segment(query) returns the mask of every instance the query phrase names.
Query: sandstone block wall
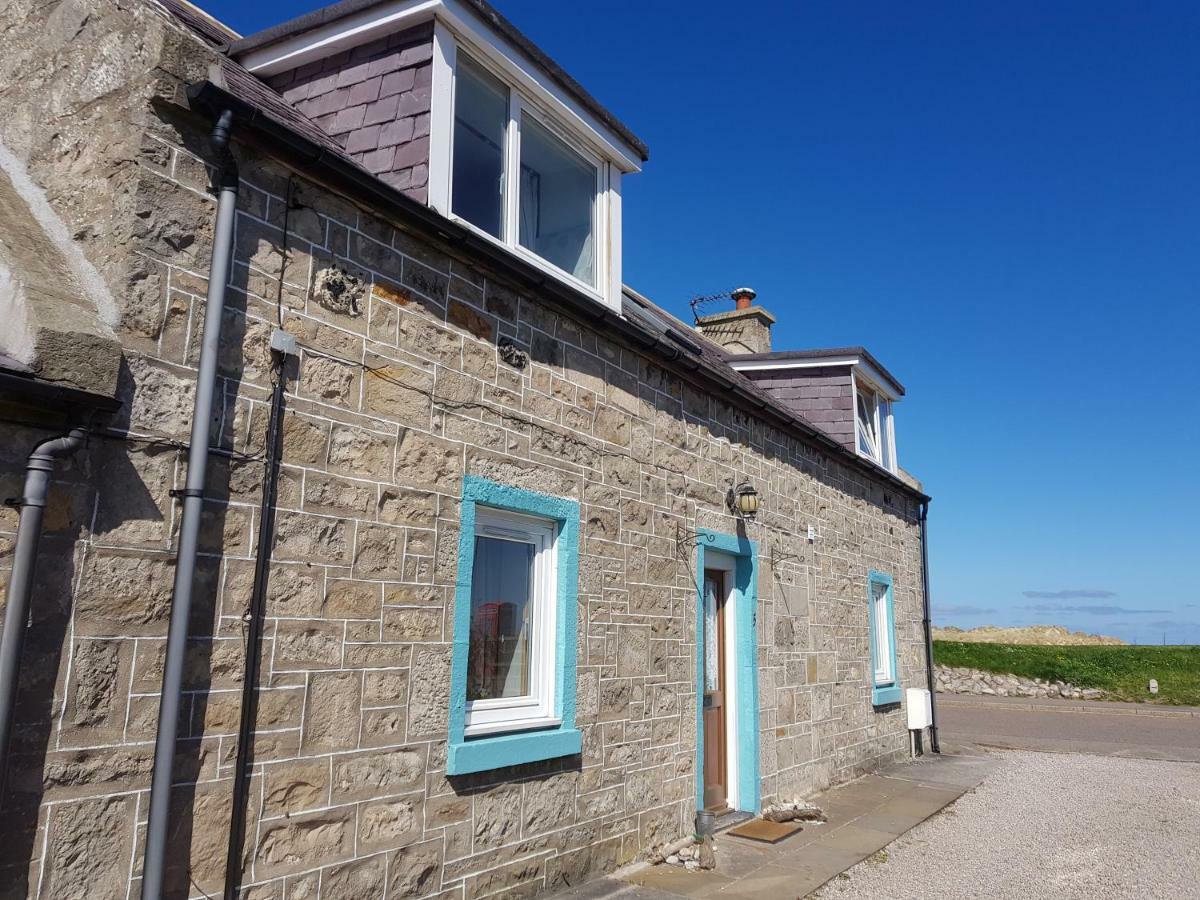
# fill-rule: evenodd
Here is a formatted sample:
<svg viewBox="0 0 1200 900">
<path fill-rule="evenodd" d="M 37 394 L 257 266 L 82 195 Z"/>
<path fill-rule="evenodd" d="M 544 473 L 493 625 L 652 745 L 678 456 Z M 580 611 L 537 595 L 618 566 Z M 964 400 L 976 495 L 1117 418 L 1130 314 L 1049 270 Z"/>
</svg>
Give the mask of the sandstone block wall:
<svg viewBox="0 0 1200 900">
<path fill-rule="evenodd" d="M 800 796 L 906 753 L 904 710 L 870 707 L 866 577 L 872 567 L 894 575 L 901 682 L 922 685 L 920 560 L 914 500 L 776 430 L 570 315 L 306 180 L 256 150 L 238 146 L 242 188 L 226 320 L 205 529 L 193 621 L 171 840 L 176 894 L 200 897 L 220 891 L 236 736 L 269 395 L 269 332 L 281 323 L 304 347 L 289 384 L 244 872 L 253 898 L 523 896 L 576 883 L 690 830 L 695 792 L 695 557 L 685 533 L 698 527 L 735 530 L 722 500 L 729 483 L 748 479 L 761 491 L 763 511 L 747 532 L 761 544 L 758 627 L 762 801 Z M 87 128 L 20 116 L 15 95 L 0 95 L 0 136 L 21 153 L 122 303 L 124 440 L 98 438 L 58 471 L 24 665 L 16 763 L 0 849 L 0 896 L 136 897 L 179 514 L 169 489 L 182 486 L 214 209 L 205 154 L 207 126 L 175 105 L 180 82 L 203 77 L 210 55 L 150 4 L 93 0 L 64 26 L 28 1 L 7 11 L 30 54 L 24 86 L 72 122 L 112 128 L 113 141 L 94 143 Z M 447 779 L 444 769 L 460 485 L 465 472 L 578 500 L 582 506 L 578 676 L 582 757 Z M 25 455 L 45 430 L 6 423 L 0 442 L 0 486 L 11 496 Z M 71 75 L 84 49 L 113 45 L 114 74 L 98 94 Z M 16 515 L 0 508 L 0 565 L 8 567 Z M 496 352 L 502 338 L 529 352 L 528 366 L 515 369 Z"/>
</svg>

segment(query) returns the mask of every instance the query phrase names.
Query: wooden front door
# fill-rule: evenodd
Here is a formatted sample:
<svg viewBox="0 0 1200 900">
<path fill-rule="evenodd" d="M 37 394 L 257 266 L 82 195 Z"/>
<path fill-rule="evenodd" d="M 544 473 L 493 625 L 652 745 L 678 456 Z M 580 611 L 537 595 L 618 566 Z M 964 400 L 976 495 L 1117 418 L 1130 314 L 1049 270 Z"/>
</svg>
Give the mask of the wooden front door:
<svg viewBox="0 0 1200 900">
<path fill-rule="evenodd" d="M 725 627 L 726 574 L 722 571 L 707 569 L 704 574 L 704 631 L 703 718 L 704 745 L 703 762 L 704 790 L 703 797 L 705 809 L 719 811 L 727 810 L 727 743 L 725 709 Z"/>
</svg>

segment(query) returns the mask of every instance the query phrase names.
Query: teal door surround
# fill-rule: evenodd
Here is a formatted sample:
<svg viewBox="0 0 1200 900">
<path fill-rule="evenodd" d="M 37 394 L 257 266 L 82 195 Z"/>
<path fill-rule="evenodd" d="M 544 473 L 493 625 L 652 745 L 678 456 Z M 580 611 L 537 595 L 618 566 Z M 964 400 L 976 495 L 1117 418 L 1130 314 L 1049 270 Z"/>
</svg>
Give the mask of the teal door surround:
<svg viewBox="0 0 1200 900">
<path fill-rule="evenodd" d="M 759 719 L 756 621 L 757 617 L 758 553 L 757 541 L 700 528 L 696 534 L 697 553 L 696 682 L 697 752 L 696 765 L 696 809 L 703 810 L 704 768 L 703 686 L 705 656 L 703 578 L 706 551 L 715 551 L 733 557 L 735 563 L 732 601 L 734 605 L 736 636 L 734 646 L 736 673 L 735 695 L 736 729 L 729 739 L 737 740 L 736 807 L 739 811 L 758 813 L 761 807 L 761 791 L 759 761 Z"/>
<path fill-rule="evenodd" d="M 576 699 L 578 563 L 580 508 L 576 501 L 546 495 L 468 475 L 463 481 L 452 647 L 447 774 L 456 775 L 578 754 L 582 751 L 582 732 L 575 727 Z M 558 727 L 472 738 L 465 737 L 468 654 L 471 619 L 472 577 L 475 551 L 476 507 L 480 505 L 549 519 L 557 522 L 556 552 L 557 588 L 555 715 L 560 721 Z"/>
</svg>

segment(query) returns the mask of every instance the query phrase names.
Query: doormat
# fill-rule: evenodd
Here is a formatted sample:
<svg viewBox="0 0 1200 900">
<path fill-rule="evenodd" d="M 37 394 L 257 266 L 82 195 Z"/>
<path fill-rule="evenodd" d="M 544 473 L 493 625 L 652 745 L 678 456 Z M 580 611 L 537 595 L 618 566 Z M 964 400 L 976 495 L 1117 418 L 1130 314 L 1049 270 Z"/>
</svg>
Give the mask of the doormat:
<svg viewBox="0 0 1200 900">
<path fill-rule="evenodd" d="M 766 843 L 776 843 L 802 830 L 799 824 L 792 822 L 777 823 L 755 818 L 724 833 Z"/>
</svg>

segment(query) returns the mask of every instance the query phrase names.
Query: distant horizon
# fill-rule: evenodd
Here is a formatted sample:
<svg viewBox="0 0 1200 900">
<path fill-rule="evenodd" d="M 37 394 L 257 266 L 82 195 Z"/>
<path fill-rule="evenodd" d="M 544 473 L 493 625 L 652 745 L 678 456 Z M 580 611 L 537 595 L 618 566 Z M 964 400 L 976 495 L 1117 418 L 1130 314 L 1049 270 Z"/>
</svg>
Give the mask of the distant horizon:
<svg viewBox="0 0 1200 900">
<path fill-rule="evenodd" d="M 1153 640 L 1134 640 L 1125 635 L 1108 633 L 1091 629 L 1075 627 L 1057 622 L 1043 621 L 999 625 L 992 622 L 987 622 L 970 625 L 962 625 L 955 623 L 947 623 L 939 621 L 935 612 L 932 619 L 932 625 L 934 629 L 956 628 L 964 632 L 985 628 L 1018 628 L 1061 627 L 1072 633 L 1078 633 L 1096 637 L 1116 638 L 1134 646 L 1166 646 L 1185 647 L 1200 646 L 1200 641 L 1186 640 L 1182 641 L 1174 640 L 1169 632 L 1165 632 Z M 1162 639 L 1165 634 L 1166 640 L 1164 644 Z"/>
</svg>

